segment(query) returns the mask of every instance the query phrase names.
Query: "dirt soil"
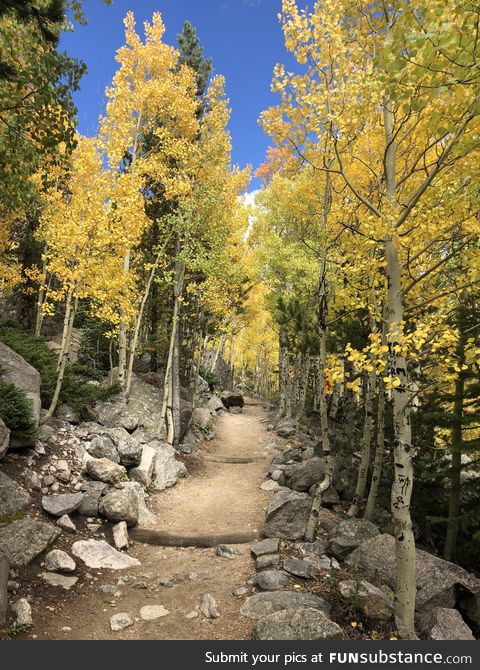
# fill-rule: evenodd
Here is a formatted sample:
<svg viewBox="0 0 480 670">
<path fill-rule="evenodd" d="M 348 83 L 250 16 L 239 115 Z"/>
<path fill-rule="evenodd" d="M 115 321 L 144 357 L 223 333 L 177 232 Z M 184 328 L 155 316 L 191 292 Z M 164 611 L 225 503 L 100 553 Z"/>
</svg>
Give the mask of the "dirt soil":
<svg viewBox="0 0 480 670">
<path fill-rule="evenodd" d="M 32 594 L 36 594 L 33 608 L 34 627 L 24 636 L 30 639 L 199 639 L 210 640 L 249 639 L 254 622 L 239 615 L 239 610 L 247 596 L 237 597 L 232 592 L 239 587 L 246 587 L 249 595 L 253 589 L 246 583 L 254 574 L 254 566 L 250 556 L 250 545 L 237 545 L 233 548 L 239 552 L 233 559 L 217 557 L 213 549 L 157 547 L 134 542 L 128 553 L 140 560 L 141 566 L 125 571 L 82 571 L 78 560 L 80 580 L 70 591 L 48 586 L 32 574 Z M 150 507 L 158 519 L 157 530 L 183 534 L 197 534 L 243 532 L 260 532 L 271 493 L 264 492 L 260 488 L 274 448 L 282 440 L 267 432 L 267 414 L 261 403 L 249 399 L 242 414 L 226 414 L 217 420 L 215 440 L 204 443 L 197 454 L 185 459 L 189 476 L 167 491 L 150 496 Z M 208 620 L 198 609 L 204 594 L 211 594 L 216 601 L 221 617 Z M 151 622 L 140 619 L 140 608 L 146 605 L 161 605 L 169 611 L 168 615 Z M 119 612 L 129 613 L 135 624 L 119 632 L 111 632 L 110 617 Z M 219 460 L 231 458 L 253 458 L 251 463 L 223 463 Z M 104 594 L 99 587 L 107 584 L 118 585 L 114 595 Z M 38 564 L 32 572 L 38 573 L 42 570 Z M 70 536 L 72 544 L 79 537 Z M 41 595 L 36 589 L 41 584 Z"/>
</svg>

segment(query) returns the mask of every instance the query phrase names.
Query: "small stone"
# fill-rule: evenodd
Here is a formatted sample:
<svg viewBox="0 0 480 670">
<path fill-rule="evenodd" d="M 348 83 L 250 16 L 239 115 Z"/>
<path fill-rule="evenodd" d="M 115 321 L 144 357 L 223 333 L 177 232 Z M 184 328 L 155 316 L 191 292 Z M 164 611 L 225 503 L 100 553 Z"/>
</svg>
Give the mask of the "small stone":
<svg viewBox="0 0 480 670">
<path fill-rule="evenodd" d="M 56 524 L 56 525 L 70 533 L 75 533 L 77 532 L 77 528 L 68 515 L 62 515 L 58 520 Z"/>
<path fill-rule="evenodd" d="M 115 632 L 120 631 L 128 627 L 132 626 L 134 622 L 128 613 L 117 613 L 110 618 L 110 622 L 111 630 Z"/>
<path fill-rule="evenodd" d="M 238 550 L 236 550 L 223 544 L 221 544 L 217 546 L 216 551 L 216 556 L 224 558 L 233 559 L 238 552 Z"/>
<path fill-rule="evenodd" d="M 41 503 L 44 510 L 54 516 L 61 517 L 74 511 L 80 506 L 83 498 L 83 493 L 76 493 L 70 494 L 62 494 L 47 496 L 43 496 Z"/>
<path fill-rule="evenodd" d="M 118 550 L 126 549 L 129 545 L 129 538 L 127 524 L 125 521 L 121 521 L 112 528 L 113 536 L 115 545 Z"/>
<path fill-rule="evenodd" d="M 73 572 L 77 566 L 74 561 L 65 551 L 54 549 L 47 554 L 45 558 L 45 566 L 48 571 L 53 572 Z"/>
<path fill-rule="evenodd" d="M 261 619 L 255 626 L 252 637 L 256 640 L 320 640 L 331 639 L 340 640 L 345 638 L 340 626 L 329 619 L 323 611 L 310 608 L 301 608 L 296 611 L 286 610 L 274 612 Z"/>
<path fill-rule="evenodd" d="M 174 584 L 170 579 L 164 577 L 159 579 L 159 586 L 167 588 L 171 588 L 175 585 Z"/>
<path fill-rule="evenodd" d="M 264 491 L 278 491 L 280 487 L 278 481 L 275 481 L 271 479 L 266 481 L 261 484 L 260 489 Z"/>
<path fill-rule="evenodd" d="M 185 615 L 185 618 L 190 619 L 191 619 L 195 618 L 199 616 L 198 611 L 194 610 Z"/>
<path fill-rule="evenodd" d="M 277 570 L 266 570 L 257 574 L 253 581 L 254 585 L 258 586 L 265 591 L 274 591 L 282 589 L 288 586 L 289 582 L 289 577 L 284 572 Z"/>
<path fill-rule="evenodd" d="M 238 587 L 240 588 L 236 588 L 232 593 L 233 595 L 237 597 L 241 597 L 247 594 L 248 592 L 246 588 L 244 587 Z"/>
<path fill-rule="evenodd" d="M 254 557 L 257 558 L 260 556 L 267 554 L 273 554 L 278 552 L 279 548 L 280 540 L 277 538 L 269 538 L 255 544 L 251 548 L 251 552 Z"/>
<path fill-rule="evenodd" d="M 86 447 L 87 452 L 94 458 L 106 458 L 116 463 L 121 462 L 112 439 L 107 435 L 96 435 L 93 439 Z"/>
<path fill-rule="evenodd" d="M 202 599 L 200 606 L 200 610 L 205 617 L 210 619 L 214 619 L 219 618 L 220 614 L 218 610 L 216 601 L 211 594 L 205 594 Z"/>
<path fill-rule="evenodd" d="M 265 554 L 258 557 L 255 563 L 257 569 L 261 569 L 279 564 L 280 560 L 279 554 Z"/>
<path fill-rule="evenodd" d="M 327 542 L 321 541 L 317 541 L 315 542 L 306 542 L 298 543 L 297 547 L 298 546 L 300 553 L 306 556 L 313 554 L 320 555 L 324 555 L 327 548 Z"/>
<path fill-rule="evenodd" d="M 140 562 L 136 559 L 118 551 L 103 540 L 98 540 L 88 539 L 90 540 L 78 541 L 72 545 L 72 553 L 83 561 L 88 567 L 92 568 L 103 569 L 103 568 L 120 570 L 140 565 Z"/>
<path fill-rule="evenodd" d="M 99 512 L 109 520 L 114 523 L 125 521 L 128 526 L 136 526 L 139 516 L 139 505 L 138 498 L 135 492 L 132 488 L 123 488 L 111 491 L 101 498 L 99 505 Z"/>
<path fill-rule="evenodd" d="M 117 591 L 117 586 L 113 584 L 108 584 L 104 585 L 100 585 L 99 590 L 103 593 L 108 595 L 112 595 L 116 593 Z"/>
<path fill-rule="evenodd" d="M 31 627 L 33 624 L 32 613 L 30 604 L 26 598 L 21 598 L 12 604 L 12 609 L 16 615 L 16 625 L 20 627 Z"/>
<path fill-rule="evenodd" d="M 148 589 L 148 585 L 147 582 L 143 581 L 138 581 L 140 582 L 136 582 L 131 585 L 131 588 L 137 590 L 144 590 Z"/>
<path fill-rule="evenodd" d="M 26 470 L 24 474 L 27 483 L 33 490 L 37 491 L 41 491 L 42 487 L 42 481 L 39 475 L 35 471 L 31 470 Z"/>
<path fill-rule="evenodd" d="M 105 458 L 98 459 L 90 458 L 86 464 L 86 471 L 91 478 L 105 483 L 115 484 L 119 482 L 121 478 L 126 475 L 126 470 L 124 466 L 117 464 L 110 460 Z"/>
<path fill-rule="evenodd" d="M 168 615 L 169 611 L 162 606 L 158 605 L 153 605 L 151 606 L 145 606 L 140 609 L 140 615 L 143 621 L 153 621 Z"/>
<path fill-rule="evenodd" d="M 78 577 L 64 575 L 51 572 L 45 572 L 41 574 L 41 578 L 52 586 L 56 587 L 60 587 L 66 590 L 70 590 L 78 581 Z"/>
<path fill-rule="evenodd" d="M 37 434 L 37 439 L 42 442 L 47 442 L 55 436 L 55 430 L 50 426 L 44 424 L 44 425 L 39 426 Z M 35 450 L 39 455 L 45 455 L 45 448 L 41 445 L 36 445 Z"/>
<path fill-rule="evenodd" d="M 305 579 L 309 579 L 313 577 L 315 570 L 312 564 L 304 560 L 298 559 L 288 559 L 284 561 L 284 569 L 291 574 Z"/>
</svg>

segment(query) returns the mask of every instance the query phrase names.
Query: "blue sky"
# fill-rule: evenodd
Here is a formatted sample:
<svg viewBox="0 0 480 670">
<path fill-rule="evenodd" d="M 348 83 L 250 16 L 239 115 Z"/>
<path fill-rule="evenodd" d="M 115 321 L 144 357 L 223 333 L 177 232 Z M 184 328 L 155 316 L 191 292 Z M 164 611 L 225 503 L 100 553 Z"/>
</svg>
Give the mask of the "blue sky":
<svg viewBox="0 0 480 670">
<path fill-rule="evenodd" d="M 138 27 L 156 11 L 160 11 L 166 25 L 166 42 L 173 44 L 186 19 L 190 20 L 196 28 L 207 55 L 212 58 L 215 72 L 225 76 L 232 112 L 230 128 L 233 140 L 233 161 L 242 167 L 251 162 L 256 168 L 263 160 L 269 141 L 257 122 L 260 113 L 277 99 L 269 92 L 275 62 L 291 62 L 284 49 L 283 35 L 277 16 L 281 6 L 281 0 L 113 0 L 113 5 L 105 6 L 98 0 L 85 0 L 84 8 L 88 18 L 88 26 L 75 26 L 75 32 L 62 37 L 61 47 L 70 54 L 86 62 L 89 72 L 82 80 L 80 92 L 76 94 L 80 132 L 87 135 L 95 135 L 98 118 L 104 107 L 104 91 L 116 70 L 115 53 L 124 40 L 122 19 L 130 9 L 134 12 Z"/>
</svg>

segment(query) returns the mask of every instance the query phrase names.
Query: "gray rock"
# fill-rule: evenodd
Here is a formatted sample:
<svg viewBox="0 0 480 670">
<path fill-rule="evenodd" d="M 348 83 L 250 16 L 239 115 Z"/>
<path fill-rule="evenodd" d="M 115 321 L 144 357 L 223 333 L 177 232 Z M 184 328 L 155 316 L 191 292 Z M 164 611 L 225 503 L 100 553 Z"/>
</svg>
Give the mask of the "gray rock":
<svg viewBox="0 0 480 670">
<path fill-rule="evenodd" d="M 126 476 L 126 470 L 124 466 L 115 463 L 106 458 L 98 459 L 91 458 L 86 465 L 86 471 L 91 478 L 105 483 L 114 484 L 118 483 L 122 477 Z"/>
<path fill-rule="evenodd" d="M 60 517 L 68 514 L 78 509 L 82 501 L 84 495 L 81 491 L 77 493 L 55 494 L 56 495 L 43 496 L 41 503 L 44 510 L 54 516 Z"/>
<path fill-rule="evenodd" d="M 306 527 L 311 508 L 312 502 L 311 498 L 307 494 L 296 492 L 280 491 L 274 495 L 270 501 L 267 512 L 263 533 L 266 537 L 274 537 L 294 540 L 302 538 L 305 535 Z"/>
<path fill-rule="evenodd" d="M 169 611 L 162 606 L 156 605 L 152 605 L 148 606 L 145 606 L 140 609 L 140 615 L 143 621 L 153 621 L 168 615 Z"/>
<path fill-rule="evenodd" d="M 111 630 L 115 632 L 121 631 L 128 627 L 133 626 L 134 623 L 131 617 L 128 613 L 117 613 L 110 618 L 110 622 Z"/>
<path fill-rule="evenodd" d="M 217 396 L 213 395 L 210 399 L 207 406 L 208 410 L 212 413 L 216 413 L 217 412 L 225 409 L 225 407 L 221 399 Z"/>
<path fill-rule="evenodd" d="M 393 593 L 387 594 L 387 592 L 363 580 L 347 580 L 339 582 L 339 590 L 344 599 L 353 607 L 361 608 L 364 614 L 370 619 L 381 622 L 387 622 L 392 618 L 394 609 L 393 602 Z"/>
<path fill-rule="evenodd" d="M 235 589 L 234 589 L 232 593 L 235 597 L 241 597 L 245 596 L 248 592 L 246 588 L 244 587 L 239 587 Z"/>
<path fill-rule="evenodd" d="M 80 416 L 77 410 L 66 404 L 62 404 L 64 405 L 59 406 L 55 413 L 56 417 L 62 420 L 72 424 L 80 424 Z"/>
<path fill-rule="evenodd" d="M 141 527 L 153 527 L 158 525 L 158 519 L 148 508 L 145 501 L 146 499 L 146 493 L 138 482 L 126 482 L 122 484 L 124 489 L 131 488 L 136 495 L 139 509 L 138 524 Z"/>
<path fill-rule="evenodd" d="M 81 515 L 89 517 L 94 517 L 98 516 L 99 512 L 98 508 L 100 499 L 103 493 L 107 490 L 108 486 L 106 483 L 97 481 L 92 481 L 83 483 L 81 489 L 84 493 L 82 501 L 77 511 Z"/>
<path fill-rule="evenodd" d="M 27 507 L 30 501 L 30 496 L 26 490 L 24 489 L 8 476 L 2 472 L 0 472 L 0 519 L 6 520 L 7 517 L 12 517 Z"/>
<path fill-rule="evenodd" d="M 480 627 L 480 617 L 475 619 L 475 611 L 480 615 L 479 608 L 475 609 L 475 605 L 480 597 L 480 580 L 470 574 L 458 565 L 448 562 L 424 551 L 416 549 L 417 588 L 416 606 L 418 611 L 427 610 L 435 606 L 450 609 L 459 608 L 461 612 L 468 612 L 469 621 Z M 395 586 L 395 542 L 392 536 L 385 534 L 375 537 L 365 542 L 352 552 L 346 561 L 347 565 L 359 570 L 370 581 L 379 586 L 385 584 L 394 590 Z"/>
<path fill-rule="evenodd" d="M 143 446 L 131 435 L 122 427 L 117 427 L 119 428 L 110 429 L 109 434 L 115 445 L 118 455 L 120 463 L 128 468 L 139 466 L 141 461 Z"/>
<path fill-rule="evenodd" d="M 328 571 L 333 569 L 340 570 L 340 565 L 337 560 L 333 557 L 323 556 L 319 556 L 315 554 L 311 554 L 306 556 L 304 560 L 311 565 L 313 570 L 318 573 Z"/>
<path fill-rule="evenodd" d="M 295 421 L 289 420 L 285 420 L 280 423 L 276 426 L 276 431 L 279 436 L 288 438 L 294 435 L 297 431 L 297 426 Z"/>
<path fill-rule="evenodd" d="M 47 442 L 55 436 L 56 432 L 54 428 L 46 424 L 42 424 L 44 425 L 39 426 L 37 434 L 37 439 L 42 442 Z"/>
<path fill-rule="evenodd" d="M 128 533 L 127 524 L 125 521 L 122 521 L 117 524 L 112 529 L 115 546 L 119 550 L 126 549 L 129 545 L 129 537 Z"/>
<path fill-rule="evenodd" d="M 234 556 L 237 555 L 241 552 L 238 549 L 230 547 L 224 544 L 217 545 L 216 552 L 215 552 L 217 557 L 232 559 L 236 557 Z"/>
<path fill-rule="evenodd" d="M 87 452 L 94 458 L 106 458 L 116 463 L 120 463 L 120 459 L 112 439 L 109 435 L 96 435 L 93 439 L 86 447 Z"/>
<path fill-rule="evenodd" d="M 10 439 L 10 430 L 6 426 L 0 416 L 0 461 L 4 456 L 8 450 Z"/>
<path fill-rule="evenodd" d="M 27 516 L 26 518 L 12 522 L 6 526 L 0 528 L 0 552 L 2 552 L 8 557 L 11 567 L 15 568 L 26 565 L 56 540 L 60 533 L 59 529 L 50 524 L 34 520 Z"/>
<path fill-rule="evenodd" d="M 265 554 L 276 554 L 279 550 L 280 542 L 279 538 L 268 538 L 255 544 L 251 548 L 251 552 L 254 558 L 257 558 Z"/>
<path fill-rule="evenodd" d="M 55 473 L 57 479 L 65 483 L 69 483 L 72 478 L 72 473 L 68 464 L 65 460 L 59 460 L 55 465 L 57 469 Z"/>
<path fill-rule="evenodd" d="M 279 564 L 280 560 L 279 554 L 263 554 L 257 558 L 255 564 L 257 569 L 261 569 Z"/>
<path fill-rule="evenodd" d="M 277 570 L 266 570 L 261 572 L 260 572 L 254 577 L 253 584 L 265 591 L 277 591 L 289 586 L 289 576 L 285 572 Z"/>
<path fill-rule="evenodd" d="M 205 617 L 209 619 L 215 619 L 221 617 L 215 600 L 211 594 L 205 594 L 202 598 L 200 606 L 200 610 Z"/>
<path fill-rule="evenodd" d="M 327 542 L 320 540 L 319 541 L 298 543 L 297 545 L 299 550 L 302 555 L 306 556 L 314 554 L 315 555 L 323 556 L 327 548 Z"/>
<path fill-rule="evenodd" d="M 123 412 L 119 419 L 119 423 L 121 427 L 122 427 L 130 433 L 134 432 L 139 426 L 141 422 L 140 416 L 128 411 Z"/>
<path fill-rule="evenodd" d="M 284 561 L 284 569 L 291 574 L 305 579 L 309 579 L 313 577 L 315 573 L 315 569 L 313 565 L 306 560 L 296 559 L 288 559 Z"/>
<path fill-rule="evenodd" d="M 212 438 L 214 434 L 212 416 L 210 411 L 205 408 L 200 408 L 198 407 L 193 410 L 192 417 L 192 421 L 193 427 L 197 429 L 201 433 L 202 437 L 208 440 Z"/>
<path fill-rule="evenodd" d="M 475 640 L 471 630 L 464 621 L 460 613 L 455 609 L 434 607 L 429 610 L 424 612 L 420 618 L 419 625 L 422 635 L 431 640 Z"/>
<path fill-rule="evenodd" d="M 30 604 L 26 598 L 21 598 L 12 604 L 11 609 L 15 613 L 16 617 L 16 625 L 19 627 L 30 627 L 33 625 L 32 612 Z"/>
<path fill-rule="evenodd" d="M 28 486 L 33 490 L 40 491 L 42 487 L 42 481 L 38 473 L 33 470 L 27 469 L 24 473 L 24 477 Z"/>
<path fill-rule="evenodd" d="M 264 491 L 278 491 L 280 487 L 280 486 L 277 481 L 271 479 L 266 481 L 261 484 L 260 489 Z"/>
<path fill-rule="evenodd" d="M 72 546 L 72 554 L 83 561 L 88 567 L 98 569 L 107 569 L 120 570 L 129 568 L 140 565 L 140 562 L 136 559 L 118 551 L 104 541 L 91 539 L 76 542 Z"/>
<path fill-rule="evenodd" d="M 321 528 L 329 533 L 333 533 L 336 528 L 342 520 L 340 516 L 331 510 L 324 508 L 320 508 L 318 516 L 318 524 Z"/>
<path fill-rule="evenodd" d="M 253 639 L 258 640 L 340 640 L 344 638 L 343 632 L 339 625 L 333 622 L 321 610 L 309 608 L 301 608 L 296 611 L 286 610 L 275 612 L 261 619 L 256 625 L 253 632 Z"/>
<path fill-rule="evenodd" d="M 18 354 L 1 342 L 0 343 L 0 369 L 2 369 L 2 380 L 7 383 L 12 383 L 23 391 L 32 404 L 32 411 L 35 424 L 38 428 L 41 407 L 40 388 L 40 375 L 38 371 L 30 365 Z M 35 440 L 22 438 L 15 438 L 18 445 L 23 444 L 27 445 L 32 444 Z"/>
<path fill-rule="evenodd" d="M 77 529 L 74 523 L 73 523 L 68 515 L 64 515 L 57 520 L 57 526 L 68 532 L 72 533 L 76 533 Z"/>
<path fill-rule="evenodd" d="M 319 597 L 312 594 L 290 591 L 278 591 L 276 592 L 270 592 L 258 593 L 251 596 L 246 600 L 240 611 L 241 615 L 254 619 L 260 619 L 273 613 L 283 610 L 297 610 L 303 608 L 313 608 L 322 611 L 329 616 L 330 611 L 330 606 L 326 601 Z"/>
<path fill-rule="evenodd" d="M 114 523 L 125 521 L 129 527 L 135 526 L 138 522 L 139 514 L 139 510 L 138 499 L 134 492 L 131 488 L 122 488 L 124 489 L 113 490 L 102 497 L 99 503 L 99 513 L 104 516 L 110 521 Z"/>
<path fill-rule="evenodd" d="M 143 448 L 141 460 L 139 465 L 129 470 L 129 478 L 134 480 L 145 486 L 149 486 L 151 484 L 155 469 L 155 463 L 157 455 L 157 450 L 146 444 Z"/>
<path fill-rule="evenodd" d="M 309 490 L 313 485 L 317 485 L 323 478 L 325 473 L 325 468 L 324 461 L 319 458 L 313 458 L 308 460 L 286 466 L 284 470 L 285 481 L 285 485 L 293 490 L 305 492 Z M 323 494 L 322 501 L 323 503 Z"/>
<path fill-rule="evenodd" d="M 364 542 L 379 535 L 379 531 L 377 527 L 368 520 L 352 518 L 341 522 L 333 533 L 328 548 L 328 552 L 340 560 L 345 559 L 347 555 Z"/>
<path fill-rule="evenodd" d="M 160 441 L 155 441 L 148 444 L 156 450 L 157 454 L 155 461 L 154 474 L 154 485 L 156 490 L 164 490 L 174 485 L 177 481 L 179 474 L 183 471 L 182 464 L 175 459 L 175 450 L 169 445 Z"/>
<path fill-rule="evenodd" d="M 52 572 L 45 572 L 41 574 L 41 578 L 46 582 L 52 586 L 57 587 L 63 588 L 65 590 L 70 590 L 78 581 L 78 577 L 59 574 Z"/>
<path fill-rule="evenodd" d="M 45 567 L 48 572 L 64 572 L 69 573 L 75 571 L 76 565 L 73 559 L 65 552 L 61 550 L 54 549 L 45 556 Z"/>
</svg>

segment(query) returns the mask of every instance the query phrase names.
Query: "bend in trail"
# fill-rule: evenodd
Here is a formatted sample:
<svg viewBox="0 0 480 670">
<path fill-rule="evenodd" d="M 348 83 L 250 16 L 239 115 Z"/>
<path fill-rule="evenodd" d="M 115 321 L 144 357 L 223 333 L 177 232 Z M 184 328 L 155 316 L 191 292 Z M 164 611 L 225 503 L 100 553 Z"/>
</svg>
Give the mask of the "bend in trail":
<svg viewBox="0 0 480 670">
<path fill-rule="evenodd" d="M 255 572 L 250 556 L 250 546 L 260 534 L 270 494 L 260 489 L 264 474 L 272 458 L 272 436 L 266 430 L 266 414 L 261 404 L 249 399 L 242 414 L 227 414 L 217 419 L 215 440 L 202 444 L 196 455 L 187 458 L 188 477 L 179 481 L 175 487 L 151 496 L 150 508 L 157 517 L 157 525 L 146 530 L 132 531 L 132 537 L 146 533 L 154 543 L 155 534 L 171 537 L 200 536 L 210 540 L 211 548 L 164 546 L 135 542 L 128 553 L 140 561 L 139 567 L 125 571 L 92 571 L 90 580 L 67 594 L 64 602 L 60 604 L 57 593 L 54 613 L 46 610 L 43 618 L 38 621 L 33 632 L 41 639 L 250 639 L 253 621 L 240 616 L 239 611 L 245 598 L 232 595 L 236 588 L 248 586 L 246 582 Z M 233 546 L 239 552 L 232 560 L 215 556 L 216 544 L 227 536 L 243 538 L 244 543 Z M 221 616 L 216 619 L 208 619 L 197 609 L 204 594 L 213 595 Z M 168 615 L 150 622 L 142 621 L 139 609 L 150 605 L 161 605 L 169 611 Z M 134 625 L 118 632 L 111 632 L 110 616 L 123 612 L 128 613 L 134 621 Z M 118 591 L 112 595 L 105 595 L 99 587 L 106 584 L 118 585 Z"/>
</svg>

